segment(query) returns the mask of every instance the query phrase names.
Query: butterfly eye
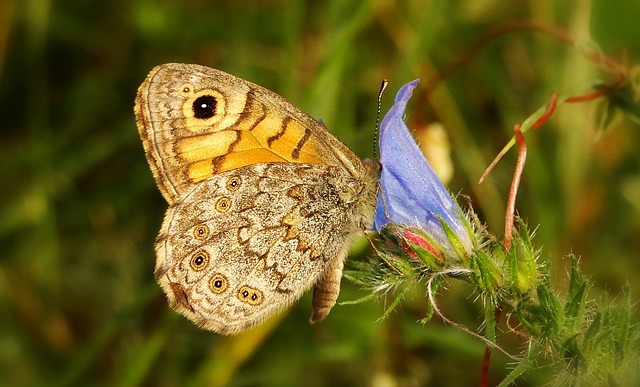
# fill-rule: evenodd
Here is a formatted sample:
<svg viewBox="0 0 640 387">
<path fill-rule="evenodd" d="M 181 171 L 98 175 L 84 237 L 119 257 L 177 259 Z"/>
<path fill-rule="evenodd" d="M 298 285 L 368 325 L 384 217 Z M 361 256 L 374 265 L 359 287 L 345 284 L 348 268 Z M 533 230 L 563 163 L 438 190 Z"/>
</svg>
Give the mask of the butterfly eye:
<svg viewBox="0 0 640 387">
<path fill-rule="evenodd" d="M 231 176 L 227 182 L 227 189 L 230 191 L 235 191 L 240 188 L 241 184 L 241 178 L 238 176 Z"/>
<path fill-rule="evenodd" d="M 192 256 L 190 263 L 191 268 L 196 271 L 200 271 L 204 269 L 208 265 L 209 259 L 209 255 L 204 251 L 201 250 L 197 252 Z"/>
<path fill-rule="evenodd" d="M 211 95 L 202 95 L 195 99 L 192 105 L 193 113 L 195 118 L 202 119 L 207 119 L 212 117 L 216 114 L 216 109 L 217 101 L 215 97 Z"/>
<path fill-rule="evenodd" d="M 207 238 L 209 234 L 209 229 L 207 225 L 203 224 L 196 226 L 193 233 L 195 238 L 202 241 L 203 240 Z"/>
<path fill-rule="evenodd" d="M 257 305 L 261 303 L 263 298 L 262 292 L 246 285 L 241 287 L 238 293 L 238 298 L 243 302 L 247 303 L 251 305 Z"/>
<path fill-rule="evenodd" d="M 227 278 L 223 275 L 219 273 L 215 273 L 211 278 L 209 282 L 209 287 L 210 289 L 213 293 L 218 294 L 222 293 L 226 290 L 228 286 L 228 282 Z"/>
<path fill-rule="evenodd" d="M 226 197 L 222 197 L 216 202 L 215 207 L 217 211 L 222 213 L 226 212 L 230 209 L 231 205 L 231 203 L 230 199 Z"/>
</svg>

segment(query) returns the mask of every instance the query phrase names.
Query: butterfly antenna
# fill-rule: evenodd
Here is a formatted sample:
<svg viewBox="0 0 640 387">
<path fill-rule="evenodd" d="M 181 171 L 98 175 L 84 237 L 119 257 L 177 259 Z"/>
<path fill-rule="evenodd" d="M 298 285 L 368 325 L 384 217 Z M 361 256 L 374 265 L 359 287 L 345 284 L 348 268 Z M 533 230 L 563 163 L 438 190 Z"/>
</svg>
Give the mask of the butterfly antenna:
<svg viewBox="0 0 640 387">
<path fill-rule="evenodd" d="M 376 122 L 374 134 L 373 156 L 374 160 L 378 160 L 378 148 L 377 146 L 378 142 L 380 122 L 381 102 L 382 96 L 388 84 L 388 79 L 383 79 L 381 83 L 380 90 L 379 90 L 377 107 Z"/>
</svg>

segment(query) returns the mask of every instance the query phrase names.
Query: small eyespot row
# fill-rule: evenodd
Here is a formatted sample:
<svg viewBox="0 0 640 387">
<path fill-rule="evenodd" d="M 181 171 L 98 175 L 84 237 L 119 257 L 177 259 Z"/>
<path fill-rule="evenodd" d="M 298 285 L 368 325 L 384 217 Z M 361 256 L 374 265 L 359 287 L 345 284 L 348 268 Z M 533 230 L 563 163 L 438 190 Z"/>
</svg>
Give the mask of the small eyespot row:
<svg viewBox="0 0 640 387">
<path fill-rule="evenodd" d="M 200 250 L 195 253 L 192 256 L 190 263 L 191 268 L 196 271 L 200 271 L 204 269 L 208 266 L 209 260 L 209 256 L 207 252 L 203 250 Z"/>
<path fill-rule="evenodd" d="M 239 189 L 241 185 L 242 181 L 241 177 L 239 176 L 231 176 L 227 182 L 227 189 L 230 191 L 235 191 Z"/>
<path fill-rule="evenodd" d="M 218 212 L 223 213 L 227 212 L 230 209 L 231 205 L 231 200 L 227 197 L 222 197 L 217 200 L 215 204 L 215 208 Z"/>
<path fill-rule="evenodd" d="M 253 306 L 258 305 L 262 302 L 263 298 L 263 293 L 259 290 L 246 285 L 245 285 L 240 288 L 237 295 L 239 300 Z"/>
<path fill-rule="evenodd" d="M 219 273 L 215 273 L 211 278 L 209 282 L 209 287 L 212 292 L 216 294 L 220 294 L 224 292 L 228 287 L 228 282 L 227 278 L 223 275 Z"/>
<path fill-rule="evenodd" d="M 191 93 L 193 89 L 193 87 L 192 85 L 187 83 L 187 84 L 182 85 L 180 88 L 180 92 L 183 94 L 187 95 Z"/>
<path fill-rule="evenodd" d="M 207 225 L 205 224 L 200 224 L 195 227 L 193 233 L 194 237 L 198 240 L 202 241 L 206 239 L 209 235 L 209 229 Z"/>
</svg>

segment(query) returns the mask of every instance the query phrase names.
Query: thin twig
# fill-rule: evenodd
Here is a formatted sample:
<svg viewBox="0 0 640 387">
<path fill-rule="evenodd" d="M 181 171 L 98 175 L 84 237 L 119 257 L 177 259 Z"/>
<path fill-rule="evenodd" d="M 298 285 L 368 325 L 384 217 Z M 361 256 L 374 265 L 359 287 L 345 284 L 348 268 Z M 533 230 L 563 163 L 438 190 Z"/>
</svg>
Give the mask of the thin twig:
<svg viewBox="0 0 640 387">
<path fill-rule="evenodd" d="M 513 129 L 518 145 L 518 157 L 513 177 L 505 215 L 505 229 L 504 240 L 505 249 L 509 251 L 511 244 L 511 240 L 513 228 L 515 212 L 516 198 L 519 186 L 526 161 L 527 149 L 525 139 L 519 125 L 515 125 Z"/>
</svg>

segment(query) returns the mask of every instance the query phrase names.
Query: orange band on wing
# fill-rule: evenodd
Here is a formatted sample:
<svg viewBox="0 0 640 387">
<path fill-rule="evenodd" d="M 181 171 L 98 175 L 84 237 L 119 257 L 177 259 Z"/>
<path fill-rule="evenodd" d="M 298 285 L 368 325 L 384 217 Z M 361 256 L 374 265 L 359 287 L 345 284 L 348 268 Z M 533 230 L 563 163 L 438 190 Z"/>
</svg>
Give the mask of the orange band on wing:
<svg viewBox="0 0 640 387">
<path fill-rule="evenodd" d="M 287 162 L 317 164 L 322 162 L 321 156 L 316 152 L 317 143 L 310 129 L 287 117 L 282 118 L 272 114 L 265 114 L 258 120 L 253 122 L 239 121 L 232 128 L 180 139 L 177 143 L 176 150 L 182 159 L 190 163 L 188 170 L 188 178 L 195 182 L 203 180 L 215 174 L 253 164 L 271 162 Z"/>
<path fill-rule="evenodd" d="M 261 148 L 252 150 L 230 153 L 222 157 L 211 160 L 210 159 L 204 160 L 194 163 L 189 166 L 189 177 L 192 181 L 197 182 L 205 179 L 215 174 L 243 167 L 249 165 L 260 163 L 275 162 L 288 162 L 266 149 Z"/>
<path fill-rule="evenodd" d="M 190 137 L 180 139 L 177 145 L 178 152 L 185 161 L 194 162 L 219 157 L 228 153 L 232 144 L 238 139 L 238 132 L 226 130 L 217 132 Z M 257 147 L 260 145 L 256 143 Z"/>
<path fill-rule="evenodd" d="M 321 158 L 316 149 L 316 143 L 311 135 L 311 130 L 302 126 L 300 123 L 291 119 L 275 117 L 268 115 L 250 130 L 251 132 L 262 145 L 289 162 L 317 164 L 321 162 Z"/>
</svg>

